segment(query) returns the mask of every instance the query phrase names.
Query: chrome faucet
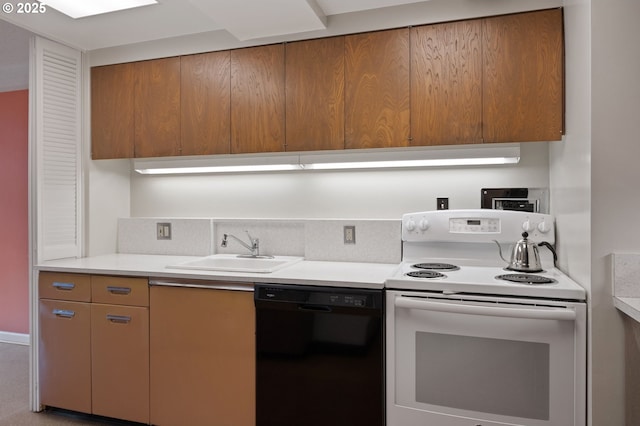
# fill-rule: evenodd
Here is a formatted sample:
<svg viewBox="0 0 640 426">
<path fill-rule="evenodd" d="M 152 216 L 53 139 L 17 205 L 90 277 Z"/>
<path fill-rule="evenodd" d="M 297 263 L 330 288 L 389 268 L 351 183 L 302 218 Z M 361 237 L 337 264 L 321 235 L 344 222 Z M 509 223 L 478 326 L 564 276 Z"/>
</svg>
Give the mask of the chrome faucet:
<svg viewBox="0 0 640 426">
<path fill-rule="evenodd" d="M 227 247 L 229 237 L 235 240 L 244 247 L 251 251 L 250 257 L 260 257 L 259 250 L 259 239 L 252 237 L 248 230 L 245 230 L 248 236 L 250 244 L 248 244 L 237 237 L 231 234 L 223 234 L 223 238 L 221 244 L 222 247 Z"/>
</svg>

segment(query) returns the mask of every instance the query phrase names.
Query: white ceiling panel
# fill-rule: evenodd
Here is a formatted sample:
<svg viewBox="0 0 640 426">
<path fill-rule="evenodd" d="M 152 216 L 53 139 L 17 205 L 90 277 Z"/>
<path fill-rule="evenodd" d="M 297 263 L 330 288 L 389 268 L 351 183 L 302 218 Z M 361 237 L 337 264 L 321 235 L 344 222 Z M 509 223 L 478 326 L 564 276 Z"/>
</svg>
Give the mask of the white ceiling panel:
<svg viewBox="0 0 640 426">
<path fill-rule="evenodd" d="M 366 10 L 402 5 L 406 4 L 423 2 L 425 0 L 317 0 L 318 5 L 320 6 L 326 15 L 333 15 Z"/>
<path fill-rule="evenodd" d="M 426 0 L 158 0 L 158 4 L 77 19 L 73 19 L 50 7 L 42 14 L 1 13 L 0 18 L 53 40 L 84 50 L 92 50 L 225 29 L 240 40 L 246 40 L 321 30 L 327 27 L 327 16 L 420 2 Z M 19 0 L 3 0 L 8 3 L 17 4 Z"/>
<path fill-rule="evenodd" d="M 326 29 L 326 17 L 322 9 L 318 7 L 314 0 L 271 0 L 267 1 L 245 0 L 190 0 L 191 3 L 241 41 L 290 34 Z"/>
</svg>

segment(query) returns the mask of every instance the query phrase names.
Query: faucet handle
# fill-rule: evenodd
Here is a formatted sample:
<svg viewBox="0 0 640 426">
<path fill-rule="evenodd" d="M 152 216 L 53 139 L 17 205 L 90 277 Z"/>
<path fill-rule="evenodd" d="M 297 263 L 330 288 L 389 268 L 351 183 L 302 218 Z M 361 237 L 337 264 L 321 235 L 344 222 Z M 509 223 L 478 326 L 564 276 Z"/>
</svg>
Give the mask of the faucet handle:
<svg viewBox="0 0 640 426">
<path fill-rule="evenodd" d="M 253 241 L 258 241 L 258 239 L 257 238 L 253 238 L 251 234 L 250 234 L 248 230 L 245 230 L 246 233 L 249 239 L 252 244 L 255 242 Z"/>
</svg>

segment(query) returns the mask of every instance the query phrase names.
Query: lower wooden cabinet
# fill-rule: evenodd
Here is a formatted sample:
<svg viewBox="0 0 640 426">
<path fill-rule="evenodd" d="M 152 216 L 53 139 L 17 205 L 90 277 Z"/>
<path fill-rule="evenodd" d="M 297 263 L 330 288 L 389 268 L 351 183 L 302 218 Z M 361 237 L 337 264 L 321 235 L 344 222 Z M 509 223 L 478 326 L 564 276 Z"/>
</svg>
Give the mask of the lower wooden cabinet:
<svg viewBox="0 0 640 426">
<path fill-rule="evenodd" d="M 92 414 L 145 423 L 149 422 L 149 308 L 141 307 L 95 304 L 91 306 L 91 348 Z"/>
<path fill-rule="evenodd" d="M 149 424 L 149 329 L 148 280 L 144 278 L 127 278 L 41 272 L 39 282 L 39 318 L 40 322 L 39 341 L 39 373 L 40 401 L 43 405 Z"/>
<path fill-rule="evenodd" d="M 252 292 L 194 288 L 152 286 L 150 290 L 151 317 L 150 322 L 151 423 L 160 426 L 255 426 L 255 311 Z"/>
<path fill-rule="evenodd" d="M 197 288 L 154 286 L 149 290 L 148 279 L 106 276 L 41 272 L 39 282 L 39 379 L 40 401 L 42 405 L 159 426 L 255 426 L 255 311 L 251 284 L 223 283 L 223 288 Z M 229 284 L 242 290 L 229 290 Z"/>
<path fill-rule="evenodd" d="M 41 404 L 56 407 L 87 413 L 91 413 L 91 315 L 89 303 L 69 301 L 40 299 L 39 304 L 40 330 L 39 349 L 39 387 Z"/>
</svg>

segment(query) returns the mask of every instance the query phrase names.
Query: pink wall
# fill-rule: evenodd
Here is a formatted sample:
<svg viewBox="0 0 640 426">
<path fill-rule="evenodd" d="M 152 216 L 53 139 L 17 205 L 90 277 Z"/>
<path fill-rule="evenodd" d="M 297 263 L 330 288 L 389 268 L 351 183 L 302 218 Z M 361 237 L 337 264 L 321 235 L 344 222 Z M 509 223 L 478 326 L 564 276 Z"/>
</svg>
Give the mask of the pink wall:
<svg viewBox="0 0 640 426">
<path fill-rule="evenodd" d="M 28 222 L 28 90 L 0 93 L 0 222 L 2 231 L 0 233 L 0 332 L 29 333 Z"/>
</svg>

